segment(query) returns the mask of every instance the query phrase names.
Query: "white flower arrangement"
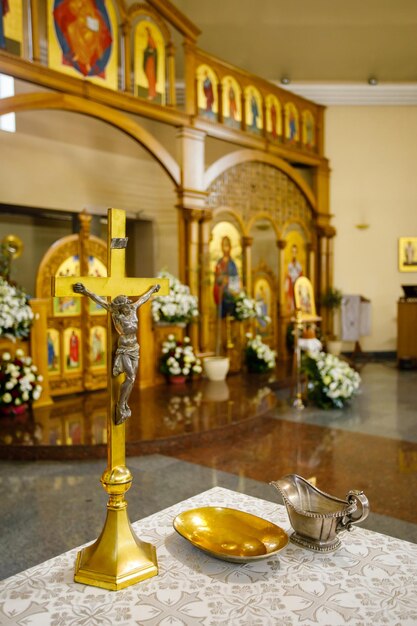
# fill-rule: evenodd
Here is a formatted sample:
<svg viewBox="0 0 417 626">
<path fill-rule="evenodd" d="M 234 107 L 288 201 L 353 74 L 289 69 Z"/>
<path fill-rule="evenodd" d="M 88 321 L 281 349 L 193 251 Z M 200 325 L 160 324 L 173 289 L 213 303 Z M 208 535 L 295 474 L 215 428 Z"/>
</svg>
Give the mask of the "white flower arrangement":
<svg viewBox="0 0 417 626">
<path fill-rule="evenodd" d="M 202 370 L 200 359 L 196 357 L 189 337 L 185 337 L 183 341 L 178 341 L 173 334 L 170 334 L 162 345 L 162 354 L 161 358 L 160 371 L 167 376 L 181 376 L 190 377 L 194 374 L 201 374 Z"/>
<path fill-rule="evenodd" d="M 234 316 L 236 320 L 242 321 L 255 318 L 266 325 L 271 321 L 269 317 L 264 314 L 263 308 L 261 302 L 248 296 L 243 290 L 235 298 Z"/>
<path fill-rule="evenodd" d="M 260 335 L 256 335 L 253 339 L 252 333 L 247 333 L 246 336 L 248 340 L 245 351 L 246 361 L 249 372 L 264 373 L 274 368 L 276 364 L 276 352 L 270 348 L 267 344 L 263 343 Z"/>
<path fill-rule="evenodd" d="M 28 337 L 30 333 L 30 329 L 34 319 L 34 314 L 28 303 L 28 298 L 24 291 L 19 288 L 12 285 L 0 277 L 0 336 L 4 336 L 12 339 L 16 338 L 23 339 Z"/>
<path fill-rule="evenodd" d="M 23 350 L 17 349 L 14 357 L 8 352 L 3 352 L 0 363 L 0 407 L 17 407 L 23 404 L 39 399 L 42 389 L 41 382 L 43 381 L 43 377 L 37 373 L 37 368 L 32 362 L 31 358 L 24 355 Z"/>
<path fill-rule="evenodd" d="M 307 375 L 308 379 L 307 388 L 309 397 L 315 404 L 321 408 L 343 408 L 359 390 L 361 382 L 361 378 L 359 374 L 344 361 L 333 355 L 323 352 L 315 352 L 306 354 L 303 360 L 303 370 Z"/>
<path fill-rule="evenodd" d="M 163 271 L 158 274 L 159 278 L 169 278 L 170 292 L 168 296 L 158 296 L 153 299 L 151 307 L 153 321 L 157 323 L 179 324 L 177 323 L 187 324 L 197 319 L 199 314 L 197 296 L 191 295 L 189 286 L 183 284 L 174 276 L 167 272 Z"/>
</svg>

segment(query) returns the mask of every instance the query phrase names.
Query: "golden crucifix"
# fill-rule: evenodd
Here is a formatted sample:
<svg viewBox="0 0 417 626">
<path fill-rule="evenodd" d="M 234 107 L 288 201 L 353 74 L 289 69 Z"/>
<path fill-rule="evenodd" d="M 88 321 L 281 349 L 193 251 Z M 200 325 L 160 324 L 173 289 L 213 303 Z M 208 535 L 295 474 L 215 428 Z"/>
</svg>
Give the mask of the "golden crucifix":
<svg viewBox="0 0 417 626">
<path fill-rule="evenodd" d="M 132 485 L 132 476 L 125 464 L 125 421 L 130 415 L 128 401 L 137 371 L 139 357 L 137 309 L 148 300 L 153 293 L 159 290 L 159 295 L 169 295 L 169 279 L 126 278 L 125 273 L 125 253 L 127 242 L 125 235 L 126 212 L 116 209 L 108 209 L 108 277 L 54 277 L 52 283 L 52 295 L 60 297 L 64 296 L 85 295 L 102 305 L 108 312 L 107 352 L 108 356 L 108 383 L 109 395 L 107 425 L 108 436 L 107 453 L 107 467 L 101 478 L 102 485 L 109 495 L 105 525 L 96 542 L 80 551 L 77 557 L 74 581 L 112 590 L 118 590 L 158 574 L 156 551 L 154 546 L 139 540 L 133 532 L 128 518 L 125 494 Z M 133 303 L 128 296 L 137 296 L 143 294 Z"/>
</svg>

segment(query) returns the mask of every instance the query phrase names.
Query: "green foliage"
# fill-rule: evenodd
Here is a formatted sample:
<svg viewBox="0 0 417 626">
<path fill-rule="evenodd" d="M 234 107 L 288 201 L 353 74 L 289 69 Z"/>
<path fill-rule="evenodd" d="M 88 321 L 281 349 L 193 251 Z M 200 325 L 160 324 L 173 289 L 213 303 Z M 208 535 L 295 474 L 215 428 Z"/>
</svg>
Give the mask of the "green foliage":
<svg viewBox="0 0 417 626">
<path fill-rule="evenodd" d="M 342 303 L 343 296 L 342 291 L 337 289 L 338 288 L 329 287 L 326 291 L 322 296 L 321 302 L 322 306 L 330 310 L 335 310 L 340 308 Z"/>
</svg>

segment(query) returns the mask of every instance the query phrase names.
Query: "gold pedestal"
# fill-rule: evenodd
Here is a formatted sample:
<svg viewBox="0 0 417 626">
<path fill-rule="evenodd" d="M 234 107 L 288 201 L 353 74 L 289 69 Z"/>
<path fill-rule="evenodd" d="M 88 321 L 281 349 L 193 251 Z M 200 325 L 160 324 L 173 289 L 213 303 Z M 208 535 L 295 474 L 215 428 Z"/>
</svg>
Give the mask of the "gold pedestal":
<svg viewBox="0 0 417 626">
<path fill-rule="evenodd" d="M 77 556 L 74 580 L 77 582 L 116 591 L 151 577 L 158 574 L 156 550 L 153 545 L 140 541 L 133 532 L 125 509 L 121 510 L 109 509 L 103 531 L 95 543 L 80 551 Z"/>
<path fill-rule="evenodd" d="M 77 556 L 74 579 L 77 582 L 116 591 L 151 577 L 158 574 L 156 550 L 154 546 L 138 539 L 131 526 L 127 513 L 127 503 L 124 497 L 125 492 L 130 488 L 132 479 L 129 471 L 126 467 L 120 466 L 112 471 L 105 470 L 102 479 L 103 486 L 110 495 L 107 507 L 107 516 L 103 530 L 96 542 L 80 551 Z"/>
</svg>

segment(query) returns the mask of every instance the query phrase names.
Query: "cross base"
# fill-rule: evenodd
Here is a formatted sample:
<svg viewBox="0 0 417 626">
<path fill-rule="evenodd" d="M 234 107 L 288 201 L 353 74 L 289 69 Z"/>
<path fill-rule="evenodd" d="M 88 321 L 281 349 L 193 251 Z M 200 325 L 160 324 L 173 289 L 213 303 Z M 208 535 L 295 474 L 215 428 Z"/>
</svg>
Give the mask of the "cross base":
<svg viewBox="0 0 417 626">
<path fill-rule="evenodd" d="M 154 576 L 158 574 L 156 550 L 154 546 L 138 539 L 133 531 L 127 515 L 127 502 L 124 508 L 108 507 L 107 516 L 103 530 L 96 542 L 80 551 L 77 556 L 74 580 L 76 582 L 115 591 L 119 590 Z"/>
</svg>

